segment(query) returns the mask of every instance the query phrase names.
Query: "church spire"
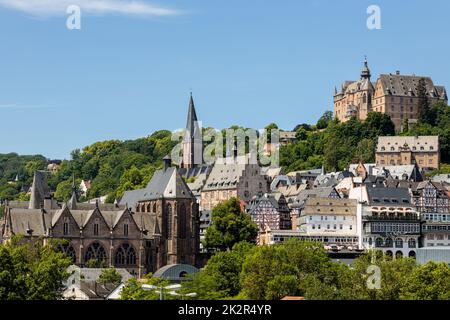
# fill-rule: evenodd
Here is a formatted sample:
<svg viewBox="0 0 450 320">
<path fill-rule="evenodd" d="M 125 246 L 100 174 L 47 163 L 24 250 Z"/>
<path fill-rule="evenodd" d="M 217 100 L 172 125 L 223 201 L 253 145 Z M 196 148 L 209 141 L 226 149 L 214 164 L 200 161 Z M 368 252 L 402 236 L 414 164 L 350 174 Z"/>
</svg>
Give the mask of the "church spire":
<svg viewBox="0 0 450 320">
<path fill-rule="evenodd" d="M 364 66 L 361 72 L 361 79 L 366 79 L 370 80 L 371 75 L 370 70 L 368 66 L 367 56 L 365 56 L 364 62 Z"/>
<path fill-rule="evenodd" d="M 192 168 L 198 165 L 201 165 L 203 161 L 202 152 L 203 154 L 202 139 L 202 134 L 196 113 L 193 97 L 191 91 L 190 96 L 186 128 L 182 145 L 183 153 L 183 157 L 180 164 L 184 168 Z"/>
<path fill-rule="evenodd" d="M 198 121 L 195 109 L 195 107 L 193 99 L 192 92 L 190 94 L 190 98 L 188 112 L 187 122 L 186 129 L 190 136 L 191 137 L 193 137 L 195 132 L 196 126 L 196 124 Z"/>
</svg>

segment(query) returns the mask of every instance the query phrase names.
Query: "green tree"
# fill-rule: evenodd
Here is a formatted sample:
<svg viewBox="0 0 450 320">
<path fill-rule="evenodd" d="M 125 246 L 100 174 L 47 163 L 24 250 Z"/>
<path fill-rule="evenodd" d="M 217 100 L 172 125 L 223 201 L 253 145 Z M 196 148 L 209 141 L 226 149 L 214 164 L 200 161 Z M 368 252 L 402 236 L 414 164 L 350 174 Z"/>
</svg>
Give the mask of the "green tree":
<svg viewBox="0 0 450 320">
<path fill-rule="evenodd" d="M 231 199 L 217 205 L 212 211 L 212 225 L 207 230 L 205 235 L 204 246 L 207 248 L 221 250 L 231 249 L 235 244 L 242 241 L 255 242 L 258 230 L 257 224 L 253 222 L 250 216 L 242 211 L 238 198 L 231 198 Z"/>
<path fill-rule="evenodd" d="M 403 121 L 403 128 L 402 132 L 405 133 L 407 133 L 409 130 L 409 119 L 407 118 L 406 117 Z"/>
<path fill-rule="evenodd" d="M 331 111 L 326 111 L 320 118 L 317 123 L 316 125 L 317 129 L 325 129 L 328 125 L 333 119 L 333 112 Z"/>
<path fill-rule="evenodd" d="M 103 269 L 101 274 L 97 282 L 101 284 L 113 284 L 117 285 L 121 283 L 122 279 L 121 275 L 115 268 L 111 267 L 109 268 Z"/>
<path fill-rule="evenodd" d="M 409 274 L 407 276 L 404 286 L 402 286 L 400 295 L 402 299 L 411 300 L 450 300 L 450 267 L 445 262 L 437 263 L 431 261 L 418 267 Z"/>
<path fill-rule="evenodd" d="M 240 279 L 240 274 L 242 269 L 242 265 L 246 257 L 256 246 L 247 242 L 241 242 L 234 245 L 232 250 L 215 253 L 208 261 L 205 267 L 193 276 L 192 281 L 188 281 L 183 284 L 185 288 L 184 292 L 194 292 L 198 294 L 197 299 L 222 299 L 237 296 L 241 290 Z"/>
<path fill-rule="evenodd" d="M 418 104 L 419 118 L 419 122 L 423 123 L 427 123 L 431 125 L 435 125 L 436 116 L 435 112 L 430 107 L 430 103 L 426 86 L 426 82 L 424 78 L 421 78 L 418 83 L 417 90 Z"/>
<path fill-rule="evenodd" d="M 63 282 L 70 276 L 66 271 L 67 267 L 71 264 L 71 259 L 57 249 L 58 241 L 50 241 L 47 245 L 43 245 L 41 241 L 31 242 L 24 242 L 21 237 L 16 237 L 9 243 L 0 245 L 0 300 L 54 300 L 62 298 Z"/>
</svg>

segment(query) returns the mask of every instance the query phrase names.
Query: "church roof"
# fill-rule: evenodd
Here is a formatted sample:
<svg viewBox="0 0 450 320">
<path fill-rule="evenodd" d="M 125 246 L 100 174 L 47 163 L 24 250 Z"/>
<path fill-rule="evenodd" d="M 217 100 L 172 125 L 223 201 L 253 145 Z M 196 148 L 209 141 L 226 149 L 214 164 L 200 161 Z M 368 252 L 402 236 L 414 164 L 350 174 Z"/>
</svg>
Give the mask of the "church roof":
<svg viewBox="0 0 450 320">
<path fill-rule="evenodd" d="M 188 186 L 181 176 L 178 172 L 177 168 L 173 167 L 169 167 L 169 168 L 156 171 L 150 181 L 145 188 L 136 190 L 128 191 L 125 192 L 120 201 L 120 205 L 128 204 L 128 207 L 134 207 L 138 202 L 163 198 L 169 199 L 178 198 L 195 198 Z"/>
<path fill-rule="evenodd" d="M 35 171 L 34 175 L 33 182 L 31 189 L 31 193 L 29 205 L 29 209 L 40 209 L 44 203 L 44 199 L 50 197 L 50 190 L 48 186 L 46 172 L 42 171 Z"/>
</svg>

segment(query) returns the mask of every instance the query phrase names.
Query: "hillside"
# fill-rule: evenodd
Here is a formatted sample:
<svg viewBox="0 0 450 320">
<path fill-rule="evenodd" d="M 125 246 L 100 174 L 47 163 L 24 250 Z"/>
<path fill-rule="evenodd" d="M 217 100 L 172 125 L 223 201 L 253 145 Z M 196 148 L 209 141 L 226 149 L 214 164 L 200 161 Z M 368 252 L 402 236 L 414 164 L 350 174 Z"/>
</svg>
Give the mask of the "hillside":
<svg viewBox="0 0 450 320">
<path fill-rule="evenodd" d="M 97 142 L 80 150 L 74 150 L 71 154 L 71 160 L 64 160 L 61 164 L 58 173 L 49 176 L 49 184 L 58 200 L 68 200 L 71 194 L 72 174 L 77 178 L 77 185 L 82 179 L 93 181 L 87 199 L 107 195 L 110 202 L 122 195 L 124 191 L 144 187 L 151 177 L 154 171 L 161 166 L 161 159 L 170 152 L 176 143 L 171 140 L 171 132 L 163 130 L 155 132 L 148 137 L 125 141 L 113 140 Z M 394 126 L 388 115 L 372 112 L 364 122 L 353 119 L 343 124 L 331 119 L 329 111 L 322 116 L 316 125 L 303 124 L 296 126 L 296 141 L 280 148 L 280 164 L 286 172 L 305 169 L 319 168 L 323 165 L 329 170 L 343 170 L 350 162 L 373 162 L 376 140 L 379 135 L 395 135 Z M 46 170 L 47 159 L 42 155 L 22 156 L 13 153 L 0 155 L 0 200 L 27 199 L 26 192 L 31 183 L 34 170 Z M 431 109 L 435 115 L 431 121 L 422 121 L 399 134 L 406 135 L 440 135 L 441 159 L 443 163 L 450 163 L 450 108 L 443 104 L 437 104 Z M 277 128 L 276 124 L 270 124 L 267 129 Z M 18 175 L 18 182 L 14 181 Z M 444 170 L 449 170 L 445 165 Z"/>
</svg>

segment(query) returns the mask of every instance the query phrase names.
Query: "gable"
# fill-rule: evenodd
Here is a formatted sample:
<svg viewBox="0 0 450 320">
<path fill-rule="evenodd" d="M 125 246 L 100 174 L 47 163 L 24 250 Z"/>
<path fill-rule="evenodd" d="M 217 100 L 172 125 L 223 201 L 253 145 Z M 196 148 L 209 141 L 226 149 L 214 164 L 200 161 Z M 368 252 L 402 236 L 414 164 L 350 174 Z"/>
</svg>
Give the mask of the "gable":
<svg viewBox="0 0 450 320">
<path fill-rule="evenodd" d="M 98 223 L 98 235 L 108 235 L 109 237 L 110 227 L 108 224 L 105 220 L 103 216 L 100 212 L 98 208 L 96 208 L 89 213 L 89 216 L 85 222 L 83 228 L 83 233 L 87 236 L 93 236 L 94 234 L 94 225 Z"/>
</svg>

